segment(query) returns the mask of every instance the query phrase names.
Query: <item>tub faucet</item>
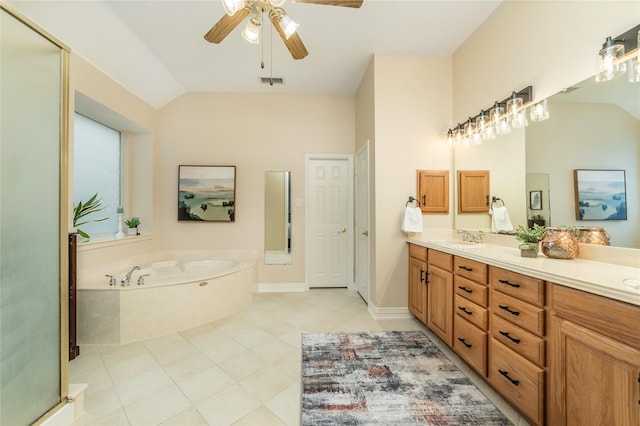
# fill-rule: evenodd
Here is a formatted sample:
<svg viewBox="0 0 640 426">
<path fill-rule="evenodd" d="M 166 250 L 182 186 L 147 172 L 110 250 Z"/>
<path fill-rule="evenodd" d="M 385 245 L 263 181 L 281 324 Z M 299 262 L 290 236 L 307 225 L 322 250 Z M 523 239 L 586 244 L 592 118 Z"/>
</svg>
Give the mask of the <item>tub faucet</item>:
<svg viewBox="0 0 640 426">
<path fill-rule="evenodd" d="M 124 286 L 129 285 L 132 273 L 137 270 L 141 270 L 140 266 L 134 266 L 122 277 L 121 282 L 121 286 Z"/>
</svg>

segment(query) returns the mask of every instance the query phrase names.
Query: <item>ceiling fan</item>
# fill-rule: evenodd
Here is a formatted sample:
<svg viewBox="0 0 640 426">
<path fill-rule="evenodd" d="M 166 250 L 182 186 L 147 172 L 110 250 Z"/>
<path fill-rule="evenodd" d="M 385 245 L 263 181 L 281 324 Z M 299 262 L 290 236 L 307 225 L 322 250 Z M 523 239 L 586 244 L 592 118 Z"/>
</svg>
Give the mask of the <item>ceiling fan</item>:
<svg viewBox="0 0 640 426">
<path fill-rule="evenodd" d="M 267 15 L 294 59 L 301 59 L 307 56 L 308 52 L 296 31 L 298 26 L 286 13 L 282 6 L 287 0 L 221 0 L 226 13 L 205 35 L 204 39 L 212 43 L 219 43 L 238 25 L 249 15 L 251 16 L 241 35 L 251 43 L 259 43 L 261 19 L 263 13 Z M 301 3 L 307 3 L 358 8 L 362 5 L 363 0 L 292 0 Z"/>
</svg>

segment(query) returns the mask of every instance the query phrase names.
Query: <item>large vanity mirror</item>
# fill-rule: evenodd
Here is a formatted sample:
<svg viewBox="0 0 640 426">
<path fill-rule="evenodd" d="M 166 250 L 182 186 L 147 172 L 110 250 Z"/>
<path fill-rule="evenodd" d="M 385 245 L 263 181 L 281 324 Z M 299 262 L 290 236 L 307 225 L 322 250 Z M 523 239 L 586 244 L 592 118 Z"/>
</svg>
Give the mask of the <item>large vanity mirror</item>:
<svg viewBox="0 0 640 426">
<path fill-rule="evenodd" d="M 499 139 L 482 143 L 483 157 L 494 160 L 477 167 L 490 169 L 493 195 L 503 198 L 509 210 L 514 226 L 533 220 L 544 220 L 546 226 L 560 226 L 603 227 L 611 235 L 611 245 L 632 248 L 640 248 L 640 203 L 638 199 L 640 192 L 640 83 L 630 83 L 625 76 L 606 82 L 596 82 L 594 78 L 590 78 L 548 98 L 549 119 L 541 122 L 531 123 L 524 131 L 524 138 L 515 140 L 513 135 L 507 136 L 515 145 L 524 144 L 523 158 L 505 155 L 504 140 Z M 598 170 L 624 170 L 626 188 L 627 220 L 577 220 L 573 171 L 577 169 Z M 467 159 L 476 146 L 471 146 L 464 152 L 455 150 L 455 169 L 468 168 Z M 456 229 L 482 229 L 477 223 L 470 222 L 469 215 L 458 215 L 455 219 Z M 509 171 L 509 177 L 504 177 L 504 168 L 509 166 L 505 163 L 525 164 L 517 176 L 513 169 Z M 516 146 L 511 146 L 512 154 L 520 149 Z M 615 205 L 610 205 L 609 209 L 615 211 Z"/>
<path fill-rule="evenodd" d="M 290 196 L 291 172 L 287 171 L 267 171 L 265 174 L 265 217 L 264 258 L 265 264 L 270 265 L 276 265 L 291 264 L 291 209 Z"/>
</svg>

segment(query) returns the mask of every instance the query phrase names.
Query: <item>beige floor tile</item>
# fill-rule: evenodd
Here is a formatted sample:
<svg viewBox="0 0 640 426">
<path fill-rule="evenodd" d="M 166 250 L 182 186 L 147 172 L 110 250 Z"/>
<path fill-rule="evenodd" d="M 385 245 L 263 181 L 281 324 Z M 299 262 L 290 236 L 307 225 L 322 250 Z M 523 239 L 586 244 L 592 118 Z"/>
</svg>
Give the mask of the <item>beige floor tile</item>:
<svg viewBox="0 0 640 426">
<path fill-rule="evenodd" d="M 85 375 L 98 372 L 105 369 L 104 364 L 100 356 L 97 352 L 92 352 L 94 353 L 82 354 L 78 357 L 69 363 L 69 380 L 72 382 L 78 382 L 76 379 Z"/>
<path fill-rule="evenodd" d="M 75 383 L 79 384 L 83 383 L 88 385 L 84 393 L 85 396 L 93 394 L 97 392 L 113 386 L 113 384 L 105 368 L 101 366 L 102 367 L 86 374 L 78 376 L 74 374 L 72 379 L 70 373 L 70 383 Z"/>
<path fill-rule="evenodd" d="M 145 341 L 145 345 L 160 365 L 165 365 L 189 355 L 197 353 L 199 351 L 182 336 L 178 334 L 172 334 L 149 341 Z"/>
<path fill-rule="evenodd" d="M 115 411 L 122 408 L 121 403 L 114 388 L 113 387 L 109 387 L 89 395 L 84 395 L 84 411 L 82 415 L 84 421 L 87 419 L 94 421 L 114 412 Z M 83 423 L 87 425 L 92 423 Z"/>
<path fill-rule="evenodd" d="M 237 422 L 233 423 L 233 426 L 286 426 L 286 423 L 264 406 L 262 406 L 248 414 Z"/>
<path fill-rule="evenodd" d="M 162 426 L 207 426 L 209 425 L 206 421 L 200 414 L 195 407 L 190 407 L 171 418 L 159 424 Z"/>
<path fill-rule="evenodd" d="M 150 396 L 164 389 L 174 385 L 173 381 L 169 376 L 162 368 L 159 367 L 142 374 L 135 376 L 130 379 L 116 384 L 114 387 L 123 406 L 129 405 L 137 401 Z"/>
<path fill-rule="evenodd" d="M 219 342 L 200 349 L 204 354 L 215 363 L 220 363 L 249 351 L 249 350 L 231 338 L 231 337 L 219 338 Z"/>
<path fill-rule="evenodd" d="M 297 349 L 279 339 L 275 338 L 272 338 L 258 345 L 251 349 L 252 352 L 256 354 L 270 363 L 276 362 L 283 357 L 296 350 Z"/>
<path fill-rule="evenodd" d="M 105 365 L 114 385 L 129 380 L 134 377 L 148 372 L 160 367 L 160 366 L 150 353 L 146 353 L 135 355 L 128 359 L 122 359 L 114 363 Z"/>
<path fill-rule="evenodd" d="M 296 425 L 300 424 L 301 412 L 301 396 L 302 390 L 300 382 L 296 382 L 288 387 L 270 400 L 265 403 L 265 406 L 274 413 L 288 425 Z"/>
<path fill-rule="evenodd" d="M 243 388 L 239 386 L 233 386 L 225 390 L 216 394 L 197 404 L 197 408 L 205 420 L 211 425 L 230 425 L 239 420 L 261 406 L 260 401 Z"/>
<path fill-rule="evenodd" d="M 148 397 L 135 402 L 125 407 L 125 411 L 132 425 L 156 425 L 162 422 L 170 419 L 190 407 L 190 403 L 177 386 L 174 385 L 158 392 Z"/>
<path fill-rule="evenodd" d="M 182 381 L 178 382 L 178 385 L 182 391 L 193 404 L 199 403 L 220 391 L 231 386 L 235 385 L 235 381 L 231 377 L 218 367 L 214 365 L 208 369 L 194 375 Z"/>
<path fill-rule="evenodd" d="M 273 365 L 281 370 L 297 381 L 301 380 L 302 362 L 302 354 L 301 350 L 294 351 L 289 354 L 284 356 L 280 359 L 274 362 Z"/>
<path fill-rule="evenodd" d="M 185 356 L 163 366 L 165 370 L 171 377 L 174 381 L 178 382 L 190 377 L 207 369 L 214 365 L 212 361 L 198 350 L 197 352 Z"/>
<path fill-rule="evenodd" d="M 219 367 L 235 380 L 240 380 L 259 370 L 268 364 L 263 358 L 262 358 L 252 352 L 245 352 L 218 364 Z"/>
<path fill-rule="evenodd" d="M 266 366 L 243 379 L 238 383 L 261 401 L 266 401 L 270 399 L 292 384 L 295 380 L 278 368 L 270 366 Z"/>
<path fill-rule="evenodd" d="M 100 355 L 103 361 L 107 366 L 124 361 L 128 360 L 133 357 L 140 355 L 149 354 L 148 350 L 142 342 L 135 343 L 126 344 L 101 352 Z"/>
<path fill-rule="evenodd" d="M 119 407 L 117 410 L 97 418 L 93 417 L 89 414 L 85 413 L 81 414 L 72 424 L 72 426 L 129 426 L 130 423 L 123 409 Z"/>
</svg>

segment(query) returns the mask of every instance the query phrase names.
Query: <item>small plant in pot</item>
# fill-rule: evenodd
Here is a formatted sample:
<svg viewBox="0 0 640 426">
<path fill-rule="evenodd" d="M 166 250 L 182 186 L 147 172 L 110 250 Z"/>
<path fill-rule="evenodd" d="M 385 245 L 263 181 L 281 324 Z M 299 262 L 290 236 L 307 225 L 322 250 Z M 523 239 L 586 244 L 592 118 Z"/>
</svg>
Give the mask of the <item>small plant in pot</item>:
<svg viewBox="0 0 640 426">
<path fill-rule="evenodd" d="M 547 227 L 534 224 L 532 228 L 526 227 L 522 225 L 519 225 L 516 230 L 516 239 L 522 243 L 518 247 L 521 251 L 521 256 L 526 257 L 536 257 L 538 253 L 541 239 Z"/>
<path fill-rule="evenodd" d="M 131 236 L 135 236 L 139 234 L 138 229 L 139 224 L 140 226 L 140 221 L 138 217 L 132 217 L 131 219 L 127 219 L 124 223 L 128 228 L 128 235 Z"/>
</svg>

